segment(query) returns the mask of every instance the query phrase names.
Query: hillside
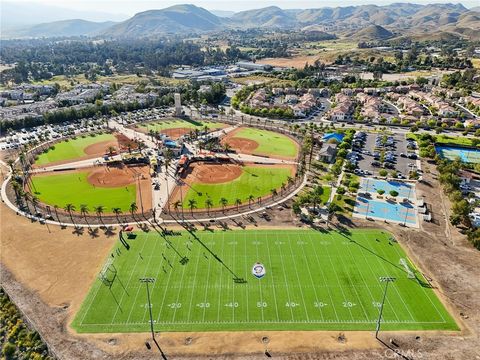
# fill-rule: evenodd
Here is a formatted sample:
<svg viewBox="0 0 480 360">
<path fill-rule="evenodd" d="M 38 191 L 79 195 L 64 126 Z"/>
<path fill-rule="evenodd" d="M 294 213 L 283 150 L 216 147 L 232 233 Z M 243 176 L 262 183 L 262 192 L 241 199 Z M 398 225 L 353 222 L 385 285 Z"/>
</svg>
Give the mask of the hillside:
<svg viewBox="0 0 480 360">
<path fill-rule="evenodd" d="M 110 37 L 135 37 L 150 36 L 168 34 L 176 34 L 196 32 L 203 32 L 221 29 L 227 20 L 216 16 L 204 9 L 191 5 L 176 5 L 171 7 L 159 10 L 151 10 L 139 13 L 127 20 L 110 27 L 101 34 Z"/>
<path fill-rule="evenodd" d="M 357 32 L 352 33 L 350 37 L 357 40 L 368 41 L 373 41 L 384 40 L 392 37 L 394 34 L 381 26 L 377 25 L 371 25 Z"/>
<path fill-rule="evenodd" d="M 328 7 L 312 9 L 291 9 L 285 10 L 275 6 L 249 10 L 232 14 L 228 12 L 216 12 L 217 15 L 202 8 L 192 5 L 177 5 L 162 9 L 141 12 L 122 22 L 113 25 L 106 23 L 86 23 L 81 20 L 70 20 L 38 25 L 34 28 L 16 30 L 11 32 L 18 37 L 33 36 L 76 36 L 80 35 L 108 37 L 108 38 L 161 36 L 171 34 L 187 34 L 211 32 L 232 28 L 242 29 L 251 28 L 276 29 L 306 29 L 313 28 L 358 40 L 378 40 L 390 38 L 394 32 L 396 36 L 433 36 L 440 31 L 446 34 L 474 39 L 479 37 L 479 13 L 468 9 L 460 4 L 435 4 L 423 5 L 404 3 L 396 3 L 388 5 L 368 5 L 337 7 Z M 7 32 L 3 29 L 3 36 Z"/>
<path fill-rule="evenodd" d="M 73 19 L 40 24 L 26 27 L 16 30 L 15 33 L 10 33 L 11 36 L 15 35 L 15 37 L 26 38 L 55 37 L 89 36 L 92 36 L 97 34 L 103 30 L 109 28 L 116 23 L 110 21 L 106 22 L 95 22 L 78 19 Z"/>
<path fill-rule="evenodd" d="M 297 23 L 294 15 L 287 12 L 275 6 L 271 6 L 264 8 L 244 11 L 234 14 L 231 18 L 235 26 L 242 27 L 294 27 Z"/>
</svg>

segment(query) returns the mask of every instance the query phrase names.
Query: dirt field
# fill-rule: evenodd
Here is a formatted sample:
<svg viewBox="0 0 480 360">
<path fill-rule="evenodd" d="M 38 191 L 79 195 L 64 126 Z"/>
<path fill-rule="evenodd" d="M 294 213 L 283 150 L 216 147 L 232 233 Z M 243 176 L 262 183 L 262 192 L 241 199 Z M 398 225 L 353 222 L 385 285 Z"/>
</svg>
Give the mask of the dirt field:
<svg viewBox="0 0 480 360">
<path fill-rule="evenodd" d="M 211 164 L 202 162 L 198 162 L 190 165 L 187 174 L 187 183 L 202 182 L 202 183 L 213 184 L 223 183 L 231 181 L 237 178 L 242 174 L 242 170 L 241 166 L 233 164 Z"/>
<path fill-rule="evenodd" d="M 192 131 L 192 129 L 186 128 L 175 128 L 171 129 L 167 129 L 160 131 L 162 133 L 166 135 L 172 139 L 175 140 L 186 134 L 187 134 Z"/>
<path fill-rule="evenodd" d="M 118 229 L 109 237 L 103 234 L 93 238 L 86 234 L 79 236 L 69 228 L 63 230 L 56 226 L 47 227 L 18 216 L 1 204 L 0 208 L 1 232 L 1 283 L 16 304 L 28 317 L 55 352 L 63 359 L 160 359 L 157 349 L 147 350 L 144 344 L 149 338 L 149 333 L 134 334 L 76 335 L 67 327 L 79 307 L 115 241 Z M 384 228 L 392 232 L 436 288 L 438 293 L 458 320 L 463 330 L 459 333 L 425 332 L 384 333 L 380 336 L 388 344 L 390 338 L 394 338 L 400 352 L 411 359 L 479 360 L 480 339 L 480 283 L 479 252 L 471 247 L 457 230 L 445 226 L 446 215 L 440 202 L 436 180 L 426 172 L 427 184 L 418 186 L 418 192 L 433 209 L 434 223 L 423 223 L 421 230 L 408 229 L 380 222 L 344 220 L 344 226 Z M 168 359 L 265 359 L 265 347 L 275 359 L 295 360 L 331 359 L 358 360 L 393 359 L 401 358 L 375 340 L 371 332 L 344 332 L 345 341 L 337 341 L 341 332 L 284 332 L 173 333 L 159 333 L 156 338 Z M 299 226 L 299 222 L 292 222 L 288 210 L 273 210 L 271 223 L 258 218 L 254 228 L 278 226 Z M 268 337 L 268 345 L 262 342 L 262 337 Z"/>
<path fill-rule="evenodd" d="M 322 57 L 319 55 L 305 55 L 301 56 L 297 56 L 289 58 L 267 58 L 256 61 L 261 64 L 268 64 L 274 66 L 283 67 L 287 67 L 287 68 L 291 67 L 300 69 L 304 68 L 307 62 L 310 66 L 317 60 Z"/>
</svg>

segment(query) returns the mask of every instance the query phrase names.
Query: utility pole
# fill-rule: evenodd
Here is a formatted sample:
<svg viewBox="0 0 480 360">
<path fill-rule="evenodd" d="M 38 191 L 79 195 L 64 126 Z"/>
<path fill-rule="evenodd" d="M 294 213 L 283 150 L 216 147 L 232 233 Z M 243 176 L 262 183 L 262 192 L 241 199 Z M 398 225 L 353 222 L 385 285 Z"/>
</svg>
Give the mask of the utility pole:
<svg viewBox="0 0 480 360">
<path fill-rule="evenodd" d="M 384 305 L 386 297 L 389 282 L 393 282 L 397 279 L 393 277 L 380 277 L 379 280 L 381 282 L 385 282 L 385 287 L 382 302 L 380 308 L 379 316 L 377 322 L 376 329 L 375 338 L 378 339 L 378 334 L 380 330 L 381 321 L 383 310 Z"/>
<path fill-rule="evenodd" d="M 150 321 L 150 326 L 152 338 L 152 340 L 156 341 L 155 340 L 154 329 L 153 324 L 152 307 L 150 298 L 149 283 L 152 283 L 156 280 L 153 278 L 140 278 L 139 281 L 146 284 L 147 295 L 149 311 Z"/>
</svg>

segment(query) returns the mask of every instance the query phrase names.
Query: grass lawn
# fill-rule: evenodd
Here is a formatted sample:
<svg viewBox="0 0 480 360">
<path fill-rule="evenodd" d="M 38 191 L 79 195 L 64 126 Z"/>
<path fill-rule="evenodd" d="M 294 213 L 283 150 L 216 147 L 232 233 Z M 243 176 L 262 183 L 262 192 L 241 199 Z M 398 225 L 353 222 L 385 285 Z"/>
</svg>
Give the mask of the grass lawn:
<svg viewBox="0 0 480 360">
<path fill-rule="evenodd" d="M 275 156 L 275 155 L 293 158 L 297 156 L 298 150 L 295 142 L 287 136 L 271 131 L 252 128 L 242 128 L 237 132 L 235 133 L 235 137 L 244 138 L 256 141 L 259 145 L 253 152 L 258 155 Z"/>
<path fill-rule="evenodd" d="M 229 202 L 229 206 L 232 206 L 237 198 L 241 199 L 243 204 L 247 204 L 249 196 L 252 195 L 256 198 L 270 195 L 272 189 L 277 189 L 280 194 L 281 183 L 287 184 L 287 180 L 291 173 L 289 168 L 244 166 L 242 175 L 231 182 L 216 184 L 194 183 L 184 196 L 183 205 L 185 209 L 189 209 L 188 202 L 190 199 L 194 199 L 198 208 L 201 209 L 206 208 L 205 202 L 208 197 L 212 200 L 214 208 L 220 208 L 221 204 L 219 202 L 222 197 L 226 198 Z"/>
<path fill-rule="evenodd" d="M 434 142 L 440 145 L 448 145 L 469 146 L 473 146 L 472 139 L 465 136 L 450 136 L 441 134 L 439 135 L 432 135 Z M 407 139 L 410 139 L 419 141 L 421 138 L 421 134 L 413 134 L 409 133 L 406 135 Z M 478 144 L 477 147 L 480 147 L 480 144 Z"/>
<path fill-rule="evenodd" d="M 191 120 L 191 121 L 180 119 L 171 119 L 169 120 L 164 120 L 156 122 L 151 122 L 138 125 L 141 127 L 146 128 L 147 131 L 153 130 L 154 131 L 159 131 L 178 128 L 182 128 L 203 130 L 204 127 L 207 126 L 209 130 L 214 129 L 220 129 L 226 126 L 226 125 L 222 123 L 205 121 L 200 122 Z"/>
<path fill-rule="evenodd" d="M 351 233 L 323 232 L 312 230 L 276 230 L 198 231 L 194 233 L 182 232 L 164 237 L 155 232 L 137 234 L 134 239 L 127 239 L 129 251 L 119 241 L 113 248 L 114 260 L 110 255 L 102 271 L 106 282 L 96 279 L 71 325 L 79 332 L 149 332 L 149 309 L 145 284 L 139 282 L 139 278 L 150 277 L 156 279 L 149 287 L 155 331 L 281 330 L 359 330 L 374 331 L 386 285 L 378 280 L 385 276 L 395 277 L 396 281 L 389 284 L 382 319 L 382 330 L 458 330 L 458 327 L 421 274 L 408 259 L 399 244 L 390 240 L 391 234 L 377 230 L 355 229 Z M 252 275 L 252 267 L 257 261 L 265 265 L 266 276 L 259 280 Z M 404 259 L 417 278 L 409 278 L 399 259 Z M 189 258 L 185 265 L 179 264 L 182 257 Z M 243 278 L 245 282 L 233 282 L 234 278 Z"/>
<path fill-rule="evenodd" d="M 73 173 L 54 175 L 46 175 L 34 176 L 33 180 L 35 195 L 44 203 L 50 205 L 56 205 L 62 208 L 69 203 L 74 204 L 79 212 L 81 204 L 87 204 L 92 213 L 95 206 L 105 206 L 105 213 L 112 213 L 112 208 L 117 207 L 121 208 L 123 212 L 128 212 L 131 203 L 136 201 L 136 185 L 131 185 L 113 188 L 95 187 L 87 182 L 88 172 Z"/>
<path fill-rule="evenodd" d="M 54 145 L 54 149 L 49 150 L 45 153 L 40 154 L 35 164 L 38 165 L 45 165 L 51 163 L 60 161 L 77 159 L 86 155 L 84 149 L 90 145 L 105 141 L 113 141 L 116 139 L 114 135 L 110 134 L 103 134 L 99 135 L 93 136 L 88 135 L 85 137 L 79 137 L 75 139 L 58 143 Z"/>
</svg>

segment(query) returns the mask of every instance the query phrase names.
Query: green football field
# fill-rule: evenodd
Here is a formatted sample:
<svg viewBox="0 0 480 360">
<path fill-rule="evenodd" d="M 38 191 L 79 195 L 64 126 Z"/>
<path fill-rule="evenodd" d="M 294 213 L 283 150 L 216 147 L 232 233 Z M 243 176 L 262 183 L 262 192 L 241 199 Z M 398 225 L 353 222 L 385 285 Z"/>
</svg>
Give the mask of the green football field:
<svg viewBox="0 0 480 360">
<path fill-rule="evenodd" d="M 62 208 L 69 203 L 74 204 L 78 212 L 82 203 L 88 206 L 93 214 L 93 207 L 101 205 L 105 207 L 105 213 L 111 213 L 113 207 L 119 207 L 124 212 L 128 213 L 131 203 L 136 201 L 136 185 L 131 185 L 112 188 L 95 187 L 87 181 L 88 172 L 73 173 L 53 175 L 46 175 L 34 176 L 32 180 L 34 186 L 32 189 L 41 202 L 50 205 L 56 205 Z"/>
<path fill-rule="evenodd" d="M 249 196 L 253 195 L 256 201 L 257 197 L 271 196 L 271 189 L 277 189 L 279 194 L 282 183 L 287 184 L 288 177 L 292 175 L 290 169 L 278 167 L 266 167 L 244 166 L 242 169 L 242 174 L 231 182 L 215 184 L 194 183 L 189 187 L 184 186 L 186 194 L 184 192 L 183 207 L 189 210 L 189 200 L 194 198 L 198 209 L 206 208 L 206 199 L 210 198 L 213 203 L 213 208 L 221 208 L 220 200 L 222 197 L 228 199 L 228 206 L 234 205 L 237 198 L 241 200 L 243 204 L 248 203 Z"/>
<path fill-rule="evenodd" d="M 209 130 L 213 129 L 217 129 L 224 128 L 226 125 L 222 123 L 206 121 L 189 121 L 181 119 L 171 119 L 169 120 L 164 120 L 156 122 L 151 122 L 144 124 L 140 124 L 141 127 L 146 128 L 147 131 L 153 130 L 154 131 L 159 131 L 178 128 L 196 129 L 201 130 L 206 126 Z"/>
<path fill-rule="evenodd" d="M 101 135 L 81 137 L 71 140 L 62 142 L 55 144 L 55 148 L 44 153 L 40 154 L 35 164 L 38 165 L 44 165 L 55 162 L 76 159 L 86 155 L 84 149 L 90 145 L 101 142 L 108 141 L 113 141 L 116 139 L 114 135 L 110 134 L 101 134 Z"/>
<path fill-rule="evenodd" d="M 297 157 L 298 149 L 296 143 L 287 136 L 271 131 L 253 128 L 242 128 L 234 134 L 234 137 L 244 138 L 255 141 L 260 145 L 252 152 L 258 155 L 275 156 L 275 155 L 284 157 L 293 158 Z"/>
<path fill-rule="evenodd" d="M 72 324 L 78 332 L 149 332 L 149 309 L 146 284 L 141 282 L 140 278 L 153 278 L 154 282 L 149 284 L 152 315 L 155 331 L 271 330 L 365 330 L 374 331 L 385 286 L 378 278 L 386 276 L 395 277 L 396 281 L 389 285 L 383 312 L 382 330 L 458 330 L 457 325 L 419 272 L 415 270 L 400 246 L 390 238 L 390 234 L 375 230 L 355 230 L 346 234 L 295 229 L 281 230 L 200 231 L 193 233 L 181 232 L 164 237 L 155 232 L 137 234 L 135 238 L 126 240 L 127 248 L 119 242 L 114 247 L 100 273 L 103 277 L 95 280 Z M 259 261 L 265 266 L 266 275 L 259 280 L 252 275 L 252 266 Z M 405 258 L 416 278 L 409 278 L 400 260 Z M 180 259 L 187 257 L 189 261 L 182 265 Z"/>
</svg>

